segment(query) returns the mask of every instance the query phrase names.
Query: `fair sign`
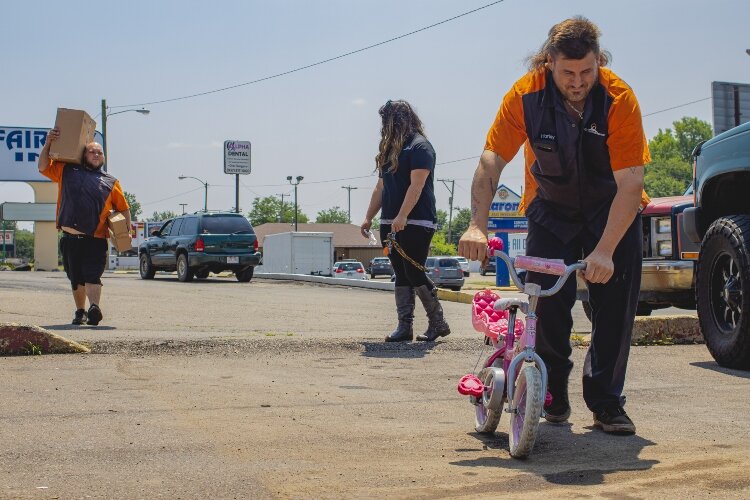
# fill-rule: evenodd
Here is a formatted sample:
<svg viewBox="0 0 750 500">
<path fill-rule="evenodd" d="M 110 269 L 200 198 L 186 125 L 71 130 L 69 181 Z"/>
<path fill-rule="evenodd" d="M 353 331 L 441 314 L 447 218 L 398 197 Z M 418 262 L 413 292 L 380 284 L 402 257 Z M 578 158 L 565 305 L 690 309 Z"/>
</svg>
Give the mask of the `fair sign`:
<svg viewBox="0 0 750 500">
<path fill-rule="evenodd" d="M 51 182 L 39 173 L 37 164 L 40 153 L 44 145 L 49 128 L 33 128 L 0 126 L 0 181 L 45 182 Z M 94 140 L 102 144 L 102 135 L 96 131 Z"/>
<path fill-rule="evenodd" d="M 228 140 L 224 142 L 224 174 L 239 174 L 246 175 L 251 173 L 251 143 L 248 141 L 242 141 Z"/>
<path fill-rule="evenodd" d="M 504 185 L 500 185 L 497 190 L 494 198 L 490 207 L 489 215 L 489 219 L 514 217 L 512 218 L 524 217 L 519 211 L 521 197 L 506 186 Z"/>
</svg>

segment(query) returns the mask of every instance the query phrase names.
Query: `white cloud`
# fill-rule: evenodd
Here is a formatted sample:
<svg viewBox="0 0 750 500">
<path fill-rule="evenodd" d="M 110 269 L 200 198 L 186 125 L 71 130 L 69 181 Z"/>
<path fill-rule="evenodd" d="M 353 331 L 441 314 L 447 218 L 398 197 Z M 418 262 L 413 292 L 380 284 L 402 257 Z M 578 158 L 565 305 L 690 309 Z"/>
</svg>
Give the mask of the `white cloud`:
<svg viewBox="0 0 750 500">
<path fill-rule="evenodd" d="M 356 106 L 363 106 L 366 104 L 366 100 L 363 98 L 357 98 L 352 101 L 352 104 Z"/>
</svg>

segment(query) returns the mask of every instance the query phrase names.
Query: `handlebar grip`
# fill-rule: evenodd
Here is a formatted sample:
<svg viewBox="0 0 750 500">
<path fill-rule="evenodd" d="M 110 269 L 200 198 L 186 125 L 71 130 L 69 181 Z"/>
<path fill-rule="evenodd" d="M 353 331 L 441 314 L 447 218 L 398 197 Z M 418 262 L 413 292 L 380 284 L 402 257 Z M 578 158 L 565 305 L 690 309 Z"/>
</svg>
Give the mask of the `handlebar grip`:
<svg viewBox="0 0 750 500">
<path fill-rule="evenodd" d="M 520 256 L 516 256 L 514 262 L 517 268 L 525 269 L 529 271 L 560 276 L 565 275 L 567 270 L 564 261 L 556 259 L 546 259 L 534 257 Z"/>
</svg>

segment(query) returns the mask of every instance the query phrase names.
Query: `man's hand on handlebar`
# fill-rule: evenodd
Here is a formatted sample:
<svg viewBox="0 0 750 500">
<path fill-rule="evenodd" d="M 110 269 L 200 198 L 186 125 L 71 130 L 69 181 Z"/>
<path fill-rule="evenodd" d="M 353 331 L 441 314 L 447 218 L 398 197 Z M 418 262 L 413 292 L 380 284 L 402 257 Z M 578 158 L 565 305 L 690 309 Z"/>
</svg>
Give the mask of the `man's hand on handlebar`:
<svg viewBox="0 0 750 500">
<path fill-rule="evenodd" d="M 484 262 L 487 260 L 487 234 L 479 228 L 470 226 L 464 234 L 460 238 L 458 246 L 458 254 L 470 260 L 474 260 Z"/>
<path fill-rule="evenodd" d="M 608 255 L 595 249 L 592 253 L 585 258 L 584 261 L 587 265 L 586 269 L 582 271 L 584 279 L 592 283 L 608 283 L 614 272 L 614 264 L 611 255 Z"/>
</svg>

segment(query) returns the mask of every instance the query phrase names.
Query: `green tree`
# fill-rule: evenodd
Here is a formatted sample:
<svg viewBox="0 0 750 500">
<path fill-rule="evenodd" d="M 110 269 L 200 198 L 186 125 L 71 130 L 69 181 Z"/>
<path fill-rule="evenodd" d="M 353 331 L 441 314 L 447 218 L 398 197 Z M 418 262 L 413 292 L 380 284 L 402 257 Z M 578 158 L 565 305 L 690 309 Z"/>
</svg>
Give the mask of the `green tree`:
<svg viewBox="0 0 750 500">
<path fill-rule="evenodd" d="M 264 198 L 256 197 L 253 201 L 251 211 L 247 213 L 247 217 L 253 226 L 274 222 L 283 222 L 292 223 L 294 220 L 294 205 L 291 203 L 282 203 L 279 198 L 273 196 L 263 197 Z M 301 212 L 298 215 L 298 223 L 307 223 L 309 218 Z"/>
<path fill-rule="evenodd" d="M 445 241 L 445 234 L 441 232 L 436 232 L 433 237 L 430 246 L 430 255 L 456 255 L 457 253 L 456 246 Z"/>
<path fill-rule="evenodd" d="M 380 221 L 379 217 L 373 217 L 372 221 L 371 230 L 374 231 L 378 231 L 380 228 Z"/>
<path fill-rule="evenodd" d="M 329 209 L 323 210 L 318 212 L 316 218 L 316 223 L 349 223 L 348 212 L 344 210 L 337 206 L 335 206 Z"/>
<path fill-rule="evenodd" d="M 134 194 L 128 192 L 124 192 L 124 195 L 130 207 L 130 211 L 131 219 L 134 221 L 138 220 L 138 218 L 142 213 L 142 209 L 141 205 L 137 200 Z"/>
<path fill-rule="evenodd" d="M 468 229 L 471 218 L 471 210 L 468 208 L 457 208 L 452 221 L 451 234 L 451 243 L 457 246 L 461 236 Z"/>
<path fill-rule="evenodd" d="M 169 209 L 168 211 L 164 211 L 160 212 L 154 211 L 152 216 L 145 221 L 157 222 L 155 221 L 162 221 L 174 218 L 179 215 Z"/>
<path fill-rule="evenodd" d="M 692 152 L 696 145 L 701 142 L 709 139 L 713 136 L 711 126 L 709 123 L 694 117 L 683 117 L 682 119 L 673 123 L 675 130 L 675 134 L 678 145 L 680 158 L 684 161 L 690 163 L 692 160 Z"/>
<path fill-rule="evenodd" d="M 444 232 L 444 234 L 447 230 L 448 219 L 448 215 L 447 211 L 441 209 L 437 209 L 436 213 L 437 223 L 437 231 Z"/>
<path fill-rule="evenodd" d="M 15 244 L 16 246 L 15 251 L 16 257 L 30 261 L 33 260 L 34 254 L 34 235 L 31 231 L 20 229 L 22 230 L 16 230 L 15 237 Z"/>
<path fill-rule="evenodd" d="M 691 152 L 698 143 L 711 137 L 711 128 L 708 123 L 693 117 L 684 117 L 680 120 L 673 122 L 675 129 L 674 135 L 671 129 L 661 130 L 649 141 L 649 147 L 653 161 L 647 167 L 645 173 L 645 180 L 646 192 L 652 197 L 682 195 L 692 180 Z"/>
</svg>

